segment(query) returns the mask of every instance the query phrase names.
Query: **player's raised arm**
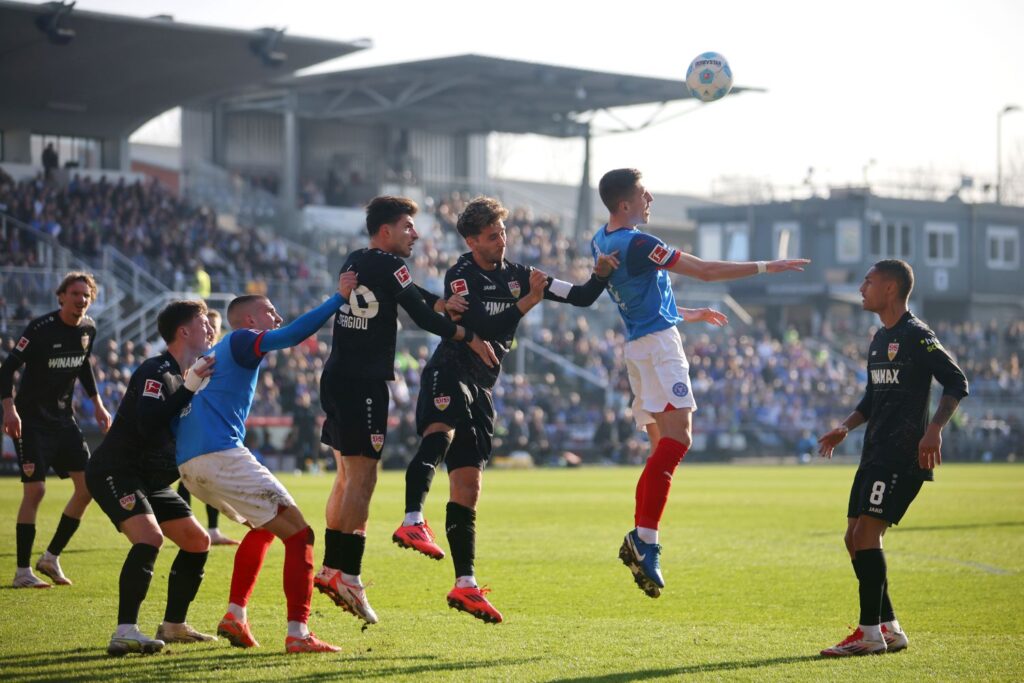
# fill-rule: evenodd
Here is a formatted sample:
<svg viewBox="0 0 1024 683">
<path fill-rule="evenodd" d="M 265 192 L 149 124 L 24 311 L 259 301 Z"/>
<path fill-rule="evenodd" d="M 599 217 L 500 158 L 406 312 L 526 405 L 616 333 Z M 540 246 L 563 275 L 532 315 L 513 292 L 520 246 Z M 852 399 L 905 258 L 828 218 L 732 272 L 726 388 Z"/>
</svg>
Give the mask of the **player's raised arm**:
<svg viewBox="0 0 1024 683">
<path fill-rule="evenodd" d="M 554 278 L 549 278 L 544 293 L 545 299 L 569 304 L 580 307 L 587 307 L 594 303 L 605 289 L 612 272 L 619 267 L 618 252 L 614 251 L 610 254 L 599 253 L 596 261 L 594 270 L 589 280 L 581 285 L 576 285 Z"/>
<path fill-rule="evenodd" d="M 723 261 L 708 261 L 681 251 L 676 251 L 679 256 L 672 265 L 666 268 L 672 272 L 708 282 L 734 280 L 766 273 L 773 274 L 791 271 L 803 271 L 805 266 L 810 263 L 810 259 L 786 259 L 770 261 L 749 261 L 745 262 Z"/>
</svg>

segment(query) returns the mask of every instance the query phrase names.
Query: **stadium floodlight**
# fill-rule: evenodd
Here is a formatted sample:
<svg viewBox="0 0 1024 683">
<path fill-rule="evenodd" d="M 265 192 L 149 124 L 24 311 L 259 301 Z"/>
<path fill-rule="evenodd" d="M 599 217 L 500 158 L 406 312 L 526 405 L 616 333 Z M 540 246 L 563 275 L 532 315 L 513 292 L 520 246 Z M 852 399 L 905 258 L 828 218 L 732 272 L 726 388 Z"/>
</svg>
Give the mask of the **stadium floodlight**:
<svg viewBox="0 0 1024 683">
<path fill-rule="evenodd" d="M 277 29 L 267 27 L 260 29 L 261 36 L 252 40 L 250 44 L 251 51 L 262 60 L 263 64 L 268 67 L 279 67 L 284 64 L 287 59 L 287 54 L 279 50 L 278 46 L 286 30 L 285 28 Z"/>
<path fill-rule="evenodd" d="M 71 14 L 76 3 L 74 0 L 70 2 L 53 2 L 45 4 L 51 11 L 36 17 L 35 22 L 38 29 L 45 34 L 50 42 L 56 45 L 66 45 L 74 39 L 76 34 L 74 29 L 61 25 L 63 20 Z"/>
<path fill-rule="evenodd" d="M 1008 104 L 997 114 L 997 169 L 996 192 L 996 204 L 1002 204 L 1002 119 L 1006 114 L 1014 112 L 1021 111 L 1021 107 L 1014 104 Z"/>
</svg>

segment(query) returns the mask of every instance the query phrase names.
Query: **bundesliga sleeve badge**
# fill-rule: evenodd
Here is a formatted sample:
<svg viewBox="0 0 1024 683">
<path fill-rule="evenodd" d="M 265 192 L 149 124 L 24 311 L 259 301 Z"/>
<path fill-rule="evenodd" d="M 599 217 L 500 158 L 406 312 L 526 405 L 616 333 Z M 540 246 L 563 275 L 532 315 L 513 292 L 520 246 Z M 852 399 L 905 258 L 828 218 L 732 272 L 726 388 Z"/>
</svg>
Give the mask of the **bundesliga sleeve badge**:
<svg viewBox="0 0 1024 683">
<path fill-rule="evenodd" d="M 143 397 L 162 398 L 162 383 L 153 379 L 147 379 L 144 386 Z"/>
<path fill-rule="evenodd" d="M 461 278 L 452 281 L 451 285 L 452 295 L 464 295 L 468 293 L 468 285 L 466 280 Z"/>
<path fill-rule="evenodd" d="M 16 350 L 20 352 L 25 350 L 29 344 L 29 341 L 27 337 L 22 336 L 19 340 L 15 347 Z"/>
<path fill-rule="evenodd" d="M 406 265 L 403 266 L 394 272 L 394 276 L 403 288 L 407 286 L 412 280 L 411 275 Z"/>
<path fill-rule="evenodd" d="M 659 265 L 664 265 L 669 258 L 670 252 L 666 246 L 662 244 L 657 244 L 651 252 L 649 253 L 648 258 L 655 263 Z"/>
</svg>

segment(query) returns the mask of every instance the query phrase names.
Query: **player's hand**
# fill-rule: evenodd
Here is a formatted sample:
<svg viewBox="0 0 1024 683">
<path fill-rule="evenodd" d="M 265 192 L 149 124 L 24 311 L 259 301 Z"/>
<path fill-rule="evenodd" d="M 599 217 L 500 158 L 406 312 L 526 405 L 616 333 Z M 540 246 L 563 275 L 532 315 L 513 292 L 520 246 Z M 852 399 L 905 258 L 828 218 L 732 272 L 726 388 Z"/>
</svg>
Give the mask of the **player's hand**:
<svg viewBox="0 0 1024 683">
<path fill-rule="evenodd" d="M 941 465 L 941 450 L 942 438 L 940 429 L 930 424 L 927 429 L 924 436 L 919 443 L 919 466 L 925 470 L 931 470 L 940 465 Z"/>
<path fill-rule="evenodd" d="M 620 264 L 618 257 L 619 251 L 615 250 L 609 254 L 604 254 L 598 251 L 598 255 L 594 269 L 594 274 L 603 279 L 607 279 L 611 274 Z"/>
<path fill-rule="evenodd" d="M 722 327 L 728 324 L 728 319 L 726 315 L 714 309 L 708 308 L 691 309 L 679 308 L 678 309 L 683 318 L 684 322 L 704 322 L 717 327 Z"/>
<path fill-rule="evenodd" d="M 110 428 L 112 420 L 110 413 L 105 408 L 100 401 L 98 396 L 94 401 L 94 416 L 101 431 L 101 432 L 106 433 Z"/>
<path fill-rule="evenodd" d="M 530 291 L 523 299 L 525 299 L 533 304 L 539 303 L 543 298 L 544 292 L 547 286 L 548 278 L 547 274 L 538 269 L 533 269 L 530 274 L 529 279 Z"/>
<path fill-rule="evenodd" d="M 185 373 L 184 378 L 185 388 L 194 393 L 198 391 L 204 380 L 213 375 L 213 367 L 216 361 L 215 356 L 211 354 L 207 356 L 200 356 Z"/>
<path fill-rule="evenodd" d="M 819 449 L 819 456 L 831 459 L 834 448 L 840 444 L 846 437 L 849 430 L 844 426 L 840 426 L 827 433 L 818 439 Z"/>
<path fill-rule="evenodd" d="M 491 346 L 488 342 L 481 339 L 478 335 L 474 335 L 473 339 L 467 345 L 481 358 L 488 368 L 495 368 L 500 364 Z"/>
<path fill-rule="evenodd" d="M 22 434 L 22 424 L 20 416 L 17 411 L 12 402 L 8 406 L 4 408 L 3 431 L 13 439 L 20 439 Z"/>
<path fill-rule="evenodd" d="M 779 273 L 787 271 L 803 271 L 805 266 L 811 262 L 810 259 L 785 259 L 770 261 L 766 264 L 767 273 Z"/>
<path fill-rule="evenodd" d="M 338 290 L 343 299 L 347 302 L 351 293 L 356 287 L 358 284 L 358 277 L 356 271 L 346 271 L 339 276 Z"/>
<path fill-rule="evenodd" d="M 443 301 L 444 305 L 443 309 L 451 320 L 458 321 L 462 318 L 462 314 L 468 309 L 468 303 L 462 295 L 455 294 Z"/>
</svg>

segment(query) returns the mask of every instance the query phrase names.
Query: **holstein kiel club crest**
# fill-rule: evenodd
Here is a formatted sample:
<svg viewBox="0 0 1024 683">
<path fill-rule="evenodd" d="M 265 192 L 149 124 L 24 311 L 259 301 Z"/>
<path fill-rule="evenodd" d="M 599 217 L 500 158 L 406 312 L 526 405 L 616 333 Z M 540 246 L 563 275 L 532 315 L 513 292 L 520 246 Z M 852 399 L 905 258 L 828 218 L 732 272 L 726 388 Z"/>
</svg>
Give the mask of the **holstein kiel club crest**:
<svg viewBox="0 0 1024 683">
<path fill-rule="evenodd" d="M 899 343 L 889 343 L 887 351 L 888 358 L 890 361 L 894 360 L 898 352 L 899 347 Z"/>
<path fill-rule="evenodd" d="M 435 405 L 438 410 L 443 411 L 449 406 L 451 400 L 450 396 L 443 395 L 439 395 L 434 398 Z"/>
</svg>

